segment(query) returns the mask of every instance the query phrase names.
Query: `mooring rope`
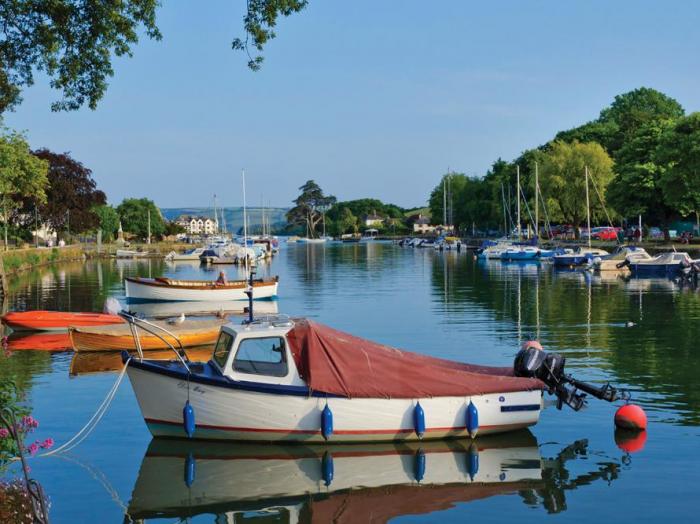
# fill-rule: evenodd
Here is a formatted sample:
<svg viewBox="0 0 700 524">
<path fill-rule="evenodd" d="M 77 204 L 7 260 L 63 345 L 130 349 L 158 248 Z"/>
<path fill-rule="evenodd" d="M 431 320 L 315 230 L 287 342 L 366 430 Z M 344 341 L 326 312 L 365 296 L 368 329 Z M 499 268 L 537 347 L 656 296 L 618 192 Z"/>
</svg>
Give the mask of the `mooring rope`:
<svg viewBox="0 0 700 524">
<path fill-rule="evenodd" d="M 131 359 L 131 356 L 125 363 L 116 381 L 95 413 L 79 432 L 64 444 L 50 451 L 37 455 L 37 457 L 44 457 L 67 452 L 79 445 L 94 429 L 103 417 L 109 407 L 124 376 Z"/>
</svg>

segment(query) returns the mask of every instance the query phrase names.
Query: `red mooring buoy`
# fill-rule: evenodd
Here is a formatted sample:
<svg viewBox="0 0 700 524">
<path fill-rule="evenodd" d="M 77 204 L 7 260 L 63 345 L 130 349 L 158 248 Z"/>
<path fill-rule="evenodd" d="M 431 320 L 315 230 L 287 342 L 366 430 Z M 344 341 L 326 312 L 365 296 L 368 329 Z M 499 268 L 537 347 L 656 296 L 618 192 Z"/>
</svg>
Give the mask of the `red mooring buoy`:
<svg viewBox="0 0 700 524">
<path fill-rule="evenodd" d="M 635 453 L 640 451 L 643 449 L 647 439 L 647 431 L 638 431 L 622 429 L 616 429 L 614 436 L 615 442 L 619 449 L 627 453 Z"/>
<path fill-rule="evenodd" d="M 647 416 L 641 407 L 631 404 L 622 405 L 616 412 L 614 418 L 615 426 L 622 429 L 639 431 L 647 429 Z"/>
</svg>

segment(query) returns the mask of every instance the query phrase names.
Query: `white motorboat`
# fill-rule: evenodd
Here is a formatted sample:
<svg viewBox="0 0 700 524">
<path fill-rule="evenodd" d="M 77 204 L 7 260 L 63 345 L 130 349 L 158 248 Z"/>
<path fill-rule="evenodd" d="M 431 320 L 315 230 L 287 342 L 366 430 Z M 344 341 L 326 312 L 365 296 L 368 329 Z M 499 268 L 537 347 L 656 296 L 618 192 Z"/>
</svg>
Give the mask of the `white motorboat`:
<svg viewBox="0 0 700 524">
<path fill-rule="evenodd" d="M 189 249 L 182 253 L 178 253 L 174 251 L 172 251 L 165 256 L 165 261 L 200 261 L 200 257 L 205 250 L 205 247 L 196 247 L 198 248 Z"/>
<path fill-rule="evenodd" d="M 147 257 L 149 253 L 144 251 L 136 250 L 121 249 L 117 249 L 115 254 L 117 258 L 127 259 Z"/>
<path fill-rule="evenodd" d="M 238 280 L 220 284 L 213 281 L 191 280 L 182 280 L 166 278 L 125 277 L 125 284 L 126 296 L 129 302 L 146 301 L 198 301 L 219 302 L 248 300 L 246 293 L 249 284 L 247 280 Z M 278 282 L 278 276 L 271 279 L 258 279 L 253 282 L 253 286 L 256 299 L 269 299 L 277 296 Z"/>
</svg>

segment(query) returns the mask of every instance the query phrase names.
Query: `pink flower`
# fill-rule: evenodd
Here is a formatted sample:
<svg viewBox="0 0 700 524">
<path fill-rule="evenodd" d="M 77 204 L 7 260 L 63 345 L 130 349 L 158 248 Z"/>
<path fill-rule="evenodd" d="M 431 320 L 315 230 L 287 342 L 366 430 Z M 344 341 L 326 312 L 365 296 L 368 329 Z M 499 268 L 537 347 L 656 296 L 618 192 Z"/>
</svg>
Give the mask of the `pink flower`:
<svg viewBox="0 0 700 524">
<path fill-rule="evenodd" d="M 32 455 L 37 454 L 35 453 L 39 450 L 39 446 L 36 442 L 34 443 L 33 443 L 27 448 L 28 452 Z"/>
<path fill-rule="evenodd" d="M 9 436 L 10 434 L 9 430 L 4 428 L 0 428 L 0 438 L 5 438 Z"/>
<path fill-rule="evenodd" d="M 35 419 L 30 415 L 28 416 L 24 416 L 21 421 L 22 425 L 23 425 L 27 428 L 37 428 L 39 425 L 38 421 Z"/>
<path fill-rule="evenodd" d="M 48 449 L 52 447 L 54 443 L 54 440 L 51 438 L 46 438 L 40 445 L 41 448 L 44 449 Z"/>
</svg>

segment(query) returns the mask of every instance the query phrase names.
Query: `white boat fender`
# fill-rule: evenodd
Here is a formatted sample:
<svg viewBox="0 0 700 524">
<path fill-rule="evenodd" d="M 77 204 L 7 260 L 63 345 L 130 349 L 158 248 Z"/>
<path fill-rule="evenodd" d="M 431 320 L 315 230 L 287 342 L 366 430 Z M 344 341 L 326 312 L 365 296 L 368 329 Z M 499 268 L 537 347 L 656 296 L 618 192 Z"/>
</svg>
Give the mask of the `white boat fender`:
<svg viewBox="0 0 700 524">
<path fill-rule="evenodd" d="M 471 438 L 475 438 L 477 434 L 479 426 L 479 422 L 478 409 L 470 399 L 470 401 L 466 411 L 466 428 Z"/>
<path fill-rule="evenodd" d="M 477 445 L 473 442 L 469 449 L 467 459 L 468 460 L 467 467 L 467 471 L 469 475 L 471 481 L 473 481 L 477 474 L 479 469 L 479 453 Z"/>
<path fill-rule="evenodd" d="M 425 412 L 418 401 L 414 408 L 413 416 L 414 428 L 415 432 L 419 439 L 422 439 L 426 429 L 425 424 Z"/>
<path fill-rule="evenodd" d="M 185 462 L 184 469 L 184 481 L 187 488 L 191 487 L 195 480 L 196 461 L 192 452 L 187 455 Z"/>
<path fill-rule="evenodd" d="M 327 403 L 321 413 L 321 431 L 323 437 L 327 442 L 332 435 L 333 431 L 333 415 Z"/>
<path fill-rule="evenodd" d="M 425 475 L 426 463 L 426 456 L 424 451 L 420 448 L 415 452 L 414 463 L 414 477 L 416 482 L 420 483 L 423 479 Z"/>
<path fill-rule="evenodd" d="M 323 480 L 326 487 L 330 486 L 333 480 L 334 476 L 334 463 L 332 454 L 326 450 L 322 458 L 322 462 L 321 467 Z"/>
</svg>

